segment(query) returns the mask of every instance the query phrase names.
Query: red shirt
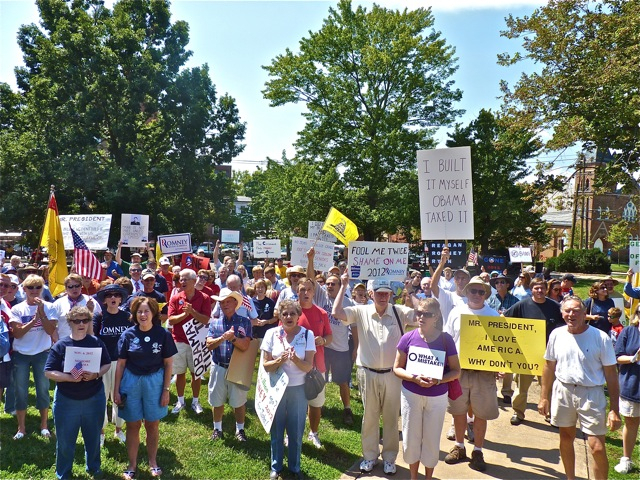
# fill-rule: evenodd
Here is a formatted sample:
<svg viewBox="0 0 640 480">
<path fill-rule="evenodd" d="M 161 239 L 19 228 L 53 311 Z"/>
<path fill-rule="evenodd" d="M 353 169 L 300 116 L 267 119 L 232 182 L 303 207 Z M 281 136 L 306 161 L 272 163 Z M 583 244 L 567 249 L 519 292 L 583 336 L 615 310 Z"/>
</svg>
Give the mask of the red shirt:
<svg viewBox="0 0 640 480">
<path fill-rule="evenodd" d="M 173 280 L 173 275 L 171 271 L 168 271 L 165 273 L 161 270 L 157 272 L 159 274 L 166 280 L 168 289 L 165 293 L 166 298 L 168 303 L 169 302 L 171 293 L 174 287 Z"/>
<path fill-rule="evenodd" d="M 324 337 L 332 334 L 327 312 L 313 304 L 312 307 L 307 309 L 303 308 L 302 313 L 297 324 L 311 331 L 309 334 L 313 333 L 314 336 L 320 336 Z M 314 363 L 318 371 L 324 373 L 326 370 L 324 358 L 324 345 L 316 345 L 316 353 L 314 359 Z"/>
<path fill-rule="evenodd" d="M 183 290 L 170 298 L 168 312 L 169 317 L 183 313 L 183 306 L 185 302 L 191 303 L 193 308 L 198 312 L 209 317 L 212 309 L 210 297 L 196 290 L 191 300 L 187 300 L 186 294 Z M 173 339 L 177 343 L 188 343 L 183 327 L 185 323 L 193 318 L 190 314 L 182 321 L 173 325 L 172 332 Z"/>
</svg>

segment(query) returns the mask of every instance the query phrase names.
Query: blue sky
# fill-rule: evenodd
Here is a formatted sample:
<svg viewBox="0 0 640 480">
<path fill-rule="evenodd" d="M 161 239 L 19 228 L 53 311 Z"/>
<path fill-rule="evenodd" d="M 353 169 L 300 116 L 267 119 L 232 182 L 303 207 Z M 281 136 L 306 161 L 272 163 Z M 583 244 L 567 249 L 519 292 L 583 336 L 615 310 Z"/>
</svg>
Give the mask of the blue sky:
<svg viewBox="0 0 640 480">
<path fill-rule="evenodd" d="M 253 169 L 267 158 L 280 158 L 283 148 L 291 158 L 294 152 L 292 145 L 303 126 L 302 105 L 289 105 L 271 108 L 261 94 L 268 76 L 261 66 L 269 64 L 274 57 L 288 47 L 295 52 L 301 38 L 319 29 L 333 2 L 309 1 L 252 1 L 174 0 L 171 7 L 172 20 L 186 20 L 190 27 L 190 49 L 193 53 L 189 66 L 208 64 L 213 81 L 220 93 L 227 92 L 236 98 L 242 120 L 247 122 L 246 149 L 233 163 L 235 169 Z M 459 68 L 454 78 L 457 87 L 463 91 L 463 100 L 456 106 L 467 111 L 458 121 L 466 124 L 475 117 L 481 108 L 499 109 L 499 80 L 504 79 L 513 84 L 522 72 L 522 67 L 501 67 L 496 64 L 496 55 L 506 51 L 513 52 L 520 48 L 520 42 L 499 37 L 505 26 L 504 18 L 509 14 L 520 16 L 531 14 L 535 7 L 547 3 L 539 0 L 510 1 L 506 0 L 449 0 L 415 1 L 383 0 L 376 3 L 393 8 L 413 8 L 432 5 L 436 27 L 456 50 Z M 16 43 L 16 33 L 21 24 L 38 22 L 37 8 L 31 0 L 0 0 L 0 80 L 15 87 L 13 68 L 22 62 L 21 53 Z M 446 139 L 446 129 L 441 129 L 437 137 L 443 147 Z M 525 64 L 523 68 L 534 69 L 534 64 Z M 361 1 L 366 6 L 371 3 Z"/>
</svg>

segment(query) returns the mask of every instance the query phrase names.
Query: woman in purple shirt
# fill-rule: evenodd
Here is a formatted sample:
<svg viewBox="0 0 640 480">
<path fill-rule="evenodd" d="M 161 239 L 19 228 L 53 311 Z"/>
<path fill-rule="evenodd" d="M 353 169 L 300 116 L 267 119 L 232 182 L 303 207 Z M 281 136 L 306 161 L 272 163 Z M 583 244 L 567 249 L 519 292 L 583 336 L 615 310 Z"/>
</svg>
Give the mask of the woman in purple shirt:
<svg viewBox="0 0 640 480">
<path fill-rule="evenodd" d="M 415 318 L 418 322 L 419 328 L 403 335 L 398 345 L 394 368 L 395 375 L 402 379 L 401 404 L 403 431 L 403 448 L 404 460 L 409 466 L 412 480 L 417 479 L 420 462 L 424 465 L 426 478 L 431 479 L 439 457 L 439 444 L 448 402 L 448 383 L 458 378 L 460 374 L 460 366 L 454 340 L 450 335 L 439 330 L 437 325 L 442 325 L 442 317 L 437 299 L 429 298 L 420 301 L 415 309 Z"/>
</svg>

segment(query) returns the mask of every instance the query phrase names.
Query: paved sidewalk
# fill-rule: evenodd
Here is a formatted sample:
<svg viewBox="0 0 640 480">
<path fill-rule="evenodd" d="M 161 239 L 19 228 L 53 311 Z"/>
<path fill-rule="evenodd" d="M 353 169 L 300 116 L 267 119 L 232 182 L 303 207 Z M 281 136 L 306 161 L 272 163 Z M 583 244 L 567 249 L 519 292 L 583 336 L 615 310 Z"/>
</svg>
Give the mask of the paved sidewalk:
<svg viewBox="0 0 640 480">
<path fill-rule="evenodd" d="M 448 465 L 443 462 L 444 457 L 453 444 L 445 436 L 450 424 L 451 418 L 447 413 L 441 438 L 440 449 L 440 461 L 436 467 L 433 477 L 441 479 L 524 479 L 565 478 L 559 454 L 559 437 L 558 430 L 546 423 L 536 410 L 539 393 L 538 383 L 533 382 L 529 392 L 529 408 L 526 413 L 527 417 L 524 423 L 518 426 L 512 426 L 509 421 L 512 415 L 512 408 L 500 405 L 500 418 L 489 422 L 483 452 L 488 469 L 483 473 L 472 470 L 466 461 L 455 465 Z M 351 480 L 355 478 L 372 479 L 392 478 L 397 479 L 409 479 L 409 469 L 402 457 L 402 444 L 397 461 L 397 474 L 391 477 L 384 476 L 381 459 L 371 474 L 361 474 L 359 470 L 360 459 L 342 476 L 340 480 Z M 576 455 L 576 476 L 581 479 L 593 478 L 592 467 L 593 460 L 588 451 L 588 446 L 579 431 L 574 444 Z M 466 442 L 467 456 L 470 457 L 473 445 Z M 420 466 L 419 478 L 424 478 L 424 467 Z"/>
</svg>

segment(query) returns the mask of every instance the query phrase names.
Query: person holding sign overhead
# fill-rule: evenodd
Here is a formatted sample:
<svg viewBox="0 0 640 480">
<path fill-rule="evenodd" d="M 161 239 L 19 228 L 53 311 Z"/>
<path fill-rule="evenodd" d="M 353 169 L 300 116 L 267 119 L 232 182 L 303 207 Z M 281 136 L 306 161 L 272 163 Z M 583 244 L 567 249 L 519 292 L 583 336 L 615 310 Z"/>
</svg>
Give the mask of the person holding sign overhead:
<svg viewBox="0 0 640 480">
<path fill-rule="evenodd" d="M 334 301 L 332 316 L 347 325 L 356 324 L 358 329 L 359 345 L 356 361 L 358 367 L 357 376 L 364 408 L 361 436 L 363 452 L 363 460 L 360 465 L 361 472 L 372 472 L 380 453 L 379 443 L 380 435 L 379 423 L 382 415 L 383 427 L 383 444 L 382 448 L 383 472 L 389 476 L 396 472 L 396 460 L 399 448 L 397 432 L 397 421 L 400 408 L 400 397 L 401 381 L 392 372 L 398 343 L 404 333 L 404 326 L 414 323 L 414 312 L 412 308 L 391 304 L 390 299 L 393 292 L 389 281 L 385 279 L 373 279 L 371 283 L 374 305 L 357 305 L 345 308 L 341 301 Z M 341 287 L 337 295 L 339 299 L 344 297 L 349 281 L 348 274 L 341 276 Z"/>
<path fill-rule="evenodd" d="M 56 429 L 56 478 L 62 479 L 71 477 L 77 437 L 81 430 L 84 443 L 87 472 L 95 476 L 101 474 L 100 444 L 101 433 L 106 407 L 106 400 L 102 377 L 111 367 L 110 357 L 106 346 L 101 340 L 90 334 L 92 327 L 92 312 L 85 306 L 75 306 L 68 312 L 67 317 L 71 330 L 70 335 L 61 338 L 49 351 L 44 370 L 47 378 L 56 382 L 53 407 L 53 417 Z M 98 371 L 83 370 L 83 362 L 79 361 L 69 371 L 65 367 L 66 356 L 73 354 L 72 349 L 87 350 L 92 349 L 99 360 L 96 364 Z"/>
<path fill-rule="evenodd" d="M 401 402 L 404 459 L 409 466 L 412 480 L 417 479 L 420 462 L 424 465 L 426 478 L 431 480 L 439 455 L 439 444 L 446 410 L 448 403 L 448 383 L 460 376 L 460 365 L 454 340 L 449 334 L 441 332 L 437 326 L 442 323 L 441 313 L 437 300 L 430 298 L 419 301 L 414 313 L 418 323 L 418 328 L 404 335 L 398 344 L 394 367 L 394 374 L 402 379 Z"/>
</svg>

